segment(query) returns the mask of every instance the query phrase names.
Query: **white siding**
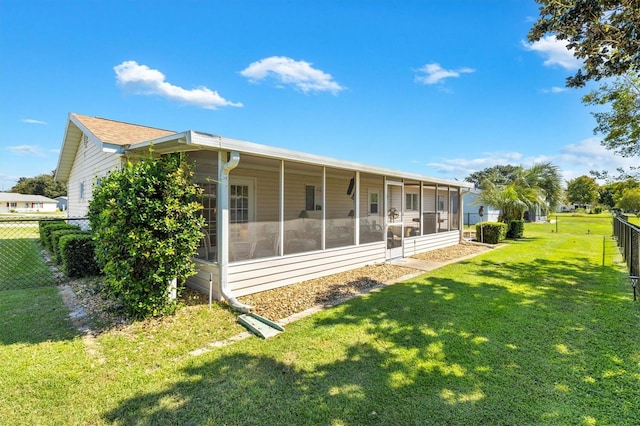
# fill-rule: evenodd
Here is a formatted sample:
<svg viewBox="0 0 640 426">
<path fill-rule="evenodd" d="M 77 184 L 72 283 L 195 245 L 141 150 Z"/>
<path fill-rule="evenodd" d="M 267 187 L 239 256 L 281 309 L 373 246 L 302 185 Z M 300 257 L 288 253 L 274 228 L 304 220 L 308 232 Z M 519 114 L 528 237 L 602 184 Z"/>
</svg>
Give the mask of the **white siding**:
<svg viewBox="0 0 640 426">
<path fill-rule="evenodd" d="M 187 286 L 196 289 L 204 294 L 208 295 L 210 288 L 210 276 L 212 279 L 213 283 L 212 287 L 213 291 L 212 299 L 216 300 L 222 300 L 222 295 L 217 291 L 219 287 L 219 268 L 217 264 L 202 261 L 198 259 L 194 259 L 197 273 L 187 279 Z"/>
<path fill-rule="evenodd" d="M 68 198 L 68 217 L 87 217 L 89 202 L 92 198 L 93 187 L 96 177 L 105 176 L 108 172 L 116 169 L 121 166 L 121 157 L 119 154 L 103 152 L 96 144 L 89 140 L 80 142 L 73 164 L 67 184 Z M 81 198 L 81 186 L 84 190 Z"/>
<path fill-rule="evenodd" d="M 460 232 L 457 230 L 454 231 L 442 232 L 422 236 L 405 238 L 404 241 L 404 256 L 409 257 L 421 253 L 430 251 L 455 245 L 460 242 Z"/>
<path fill-rule="evenodd" d="M 369 265 L 385 261 L 385 243 L 381 242 L 358 246 L 353 246 L 323 251 L 297 254 L 278 258 L 274 258 L 230 264 L 228 269 L 229 277 L 229 287 L 237 297 L 276 288 Z"/>
</svg>

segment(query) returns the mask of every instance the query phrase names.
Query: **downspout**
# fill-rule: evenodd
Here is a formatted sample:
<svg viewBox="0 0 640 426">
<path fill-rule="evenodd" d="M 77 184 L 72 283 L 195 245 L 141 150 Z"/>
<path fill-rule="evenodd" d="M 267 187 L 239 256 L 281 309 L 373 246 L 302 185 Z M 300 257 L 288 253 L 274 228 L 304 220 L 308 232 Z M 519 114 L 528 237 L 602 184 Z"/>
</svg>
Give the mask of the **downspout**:
<svg viewBox="0 0 640 426">
<path fill-rule="evenodd" d="M 217 237 L 220 293 L 232 308 L 244 313 L 249 313 L 253 307 L 239 302 L 233 295 L 228 287 L 229 244 L 229 174 L 238 164 L 240 160 L 240 154 L 236 151 L 231 152 L 230 159 L 226 163 L 223 157 L 225 153 L 219 150 L 218 155 L 219 172 L 218 170 L 218 211 L 217 216 L 218 230 Z"/>
</svg>

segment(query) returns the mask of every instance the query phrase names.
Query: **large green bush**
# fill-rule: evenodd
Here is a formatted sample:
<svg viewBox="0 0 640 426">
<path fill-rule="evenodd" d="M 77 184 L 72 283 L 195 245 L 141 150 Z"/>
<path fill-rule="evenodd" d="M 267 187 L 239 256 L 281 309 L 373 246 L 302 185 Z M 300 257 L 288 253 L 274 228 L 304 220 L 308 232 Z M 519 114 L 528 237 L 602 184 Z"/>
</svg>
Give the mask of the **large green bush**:
<svg viewBox="0 0 640 426">
<path fill-rule="evenodd" d="M 188 276 L 196 273 L 191 257 L 196 251 L 201 235 L 203 220 L 199 213 L 202 208 L 199 199 L 200 189 L 191 181 L 192 172 L 182 155 L 175 154 L 156 159 L 144 159 L 134 163 L 129 162 L 121 170 L 112 172 L 95 187 L 89 210 L 89 217 L 96 241 L 96 257 L 105 275 L 105 287 L 111 295 L 119 297 L 130 315 L 136 317 L 157 316 L 173 312 L 176 303 L 170 299 L 168 283 L 176 277 L 180 287 Z"/>
<path fill-rule="evenodd" d="M 476 239 L 484 243 L 492 244 L 496 244 L 501 241 L 505 239 L 507 233 L 508 227 L 507 223 L 497 222 L 483 222 L 476 224 Z"/>
</svg>

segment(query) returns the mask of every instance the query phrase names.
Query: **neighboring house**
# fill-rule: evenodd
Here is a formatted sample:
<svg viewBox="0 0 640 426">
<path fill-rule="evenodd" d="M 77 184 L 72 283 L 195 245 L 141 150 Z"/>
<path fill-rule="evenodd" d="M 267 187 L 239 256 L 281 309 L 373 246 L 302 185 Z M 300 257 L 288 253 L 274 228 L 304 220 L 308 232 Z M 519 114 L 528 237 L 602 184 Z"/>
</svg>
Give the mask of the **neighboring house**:
<svg viewBox="0 0 640 426">
<path fill-rule="evenodd" d="M 57 201 L 41 195 L 34 195 L 4 192 L 0 192 L 0 213 L 19 212 L 17 213 L 40 212 L 55 212 L 57 207 Z"/>
<path fill-rule="evenodd" d="M 483 206 L 483 216 L 480 218 L 479 211 L 481 205 L 476 202 L 481 191 L 477 189 L 473 189 L 469 192 L 465 193 L 463 197 L 464 201 L 463 208 L 463 221 L 464 225 L 473 225 L 479 222 L 497 222 L 501 212 L 500 209 L 486 205 Z"/>
<path fill-rule="evenodd" d="M 462 195 L 472 187 L 469 183 L 445 180 L 262 145 L 194 131 L 174 132 L 70 113 L 57 168 L 56 180 L 67 183 L 69 200 L 68 215 L 86 216 L 93 184 L 110 171 L 122 166 L 125 157 L 148 156 L 151 143 L 155 155 L 185 151 L 188 161 L 194 164 L 195 180 L 204 190 L 203 198 L 205 225 L 200 249 L 195 260 L 198 273 L 187 281 L 189 285 L 208 293 L 211 284 L 215 298 L 235 302 L 235 297 L 271 289 L 363 266 L 458 244 L 462 238 Z"/>
<path fill-rule="evenodd" d="M 64 212 L 65 211 L 67 210 L 68 206 L 68 197 L 64 196 L 60 196 L 55 198 L 56 202 L 57 200 L 57 209 Z"/>
</svg>

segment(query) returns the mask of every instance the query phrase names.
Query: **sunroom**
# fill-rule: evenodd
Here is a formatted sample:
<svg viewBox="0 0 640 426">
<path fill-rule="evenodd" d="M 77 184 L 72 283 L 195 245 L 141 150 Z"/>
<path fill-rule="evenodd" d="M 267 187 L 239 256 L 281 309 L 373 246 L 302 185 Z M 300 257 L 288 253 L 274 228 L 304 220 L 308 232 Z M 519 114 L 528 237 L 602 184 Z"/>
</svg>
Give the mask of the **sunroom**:
<svg viewBox="0 0 640 426">
<path fill-rule="evenodd" d="M 461 240 L 461 195 L 471 187 L 463 182 L 443 180 L 323 157 L 194 132 L 186 132 L 152 142 L 156 153 L 183 151 L 194 166 L 196 182 L 202 187 L 205 224 L 202 241 L 195 260 L 198 272 L 188 283 L 218 299 L 247 295 L 347 270 L 456 244 Z M 145 142 L 129 147 L 128 152 L 144 151 L 149 145 Z"/>
</svg>

